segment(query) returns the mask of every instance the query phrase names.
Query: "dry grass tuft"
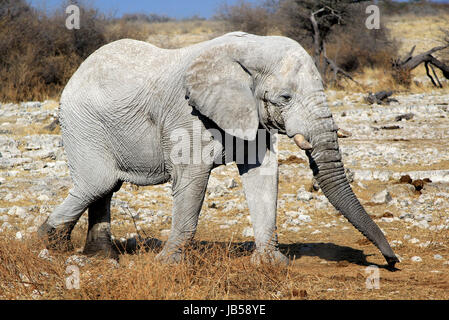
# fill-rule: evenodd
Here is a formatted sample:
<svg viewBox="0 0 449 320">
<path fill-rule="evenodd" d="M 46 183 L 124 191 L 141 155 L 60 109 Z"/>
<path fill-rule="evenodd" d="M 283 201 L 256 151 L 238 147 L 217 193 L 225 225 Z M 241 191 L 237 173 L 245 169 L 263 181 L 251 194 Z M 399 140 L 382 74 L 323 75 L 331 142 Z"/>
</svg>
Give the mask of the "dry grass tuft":
<svg viewBox="0 0 449 320">
<path fill-rule="evenodd" d="M 292 275 L 287 268 L 264 265 L 256 267 L 250 264 L 249 251 L 242 250 L 238 245 L 213 243 L 196 245 L 186 249 L 186 260 L 178 265 L 163 265 L 154 260 L 156 252 L 140 251 L 132 255 L 123 255 L 118 266 L 109 261 L 91 258 L 83 265 L 78 266 L 80 273 L 80 289 L 67 289 L 66 280 L 71 274 L 66 261 L 70 254 L 50 252 L 51 261 L 37 257 L 44 245 L 35 239 L 12 240 L 13 235 L 1 234 L 0 239 L 0 299 L 77 299 L 266 299 L 291 298 L 295 299 L 302 298 L 293 293 L 304 289 L 296 285 L 298 278 Z"/>
</svg>

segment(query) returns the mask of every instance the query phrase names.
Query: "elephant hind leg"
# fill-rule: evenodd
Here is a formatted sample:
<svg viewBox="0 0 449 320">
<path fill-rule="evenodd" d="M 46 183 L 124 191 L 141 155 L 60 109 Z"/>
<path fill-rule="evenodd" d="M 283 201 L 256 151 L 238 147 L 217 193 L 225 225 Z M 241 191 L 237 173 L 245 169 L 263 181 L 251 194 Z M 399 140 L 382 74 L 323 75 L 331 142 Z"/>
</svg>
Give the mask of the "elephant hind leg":
<svg viewBox="0 0 449 320">
<path fill-rule="evenodd" d="M 38 236 L 45 241 L 48 248 L 51 249 L 61 251 L 69 251 L 73 250 L 73 246 L 71 242 L 71 233 L 76 223 L 87 207 L 89 203 L 73 194 L 76 194 L 73 189 L 72 189 L 66 199 L 54 210 L 43 224 L 38 228 Z"/>
<path fill-rule="evenodd" d="M 85 245 L 83 253 L 90 256 L 94 255 L 116 259 L 118 259 L 118 250 L 113 245 L 111 236 L 110 217 L 110 204 L 113 192 L 112 192 L 97 200 L 90 205 L 88 209 L 88 231 Z"/>
<path fill-rule="evenodd" d="M 78 178 L 74 182 L 74 186 L 69 192 L 67 197 L 49 216 L 46 221 L 42 224 L 38 230 L 38 236 L 47 242 L 47 248 L 63 251 L 69 251 L 73 249 L 71 242 L 71 233 L 74 227 L 83 213 L 88 209 L 93 212 L 92 217 L 92 225 L 96 225 L 99 223 L 93 223 L 98 219 L 103 220 L 107 219 L 108 223 L 110 219 L 109 210 L 109 206 L 112 193 L 120 188 L 121 183 L 115 177 L 112 170 L 106 170 L 102 171 L 98 171 L 107 173 L 100 176 L 92 174 L 89 180 L 87 179 L 82 180 Z M 89 218 L 89 226 L 91 225 Z M 97 227 L 92 229 L 99 229 Z"/>
</svg>

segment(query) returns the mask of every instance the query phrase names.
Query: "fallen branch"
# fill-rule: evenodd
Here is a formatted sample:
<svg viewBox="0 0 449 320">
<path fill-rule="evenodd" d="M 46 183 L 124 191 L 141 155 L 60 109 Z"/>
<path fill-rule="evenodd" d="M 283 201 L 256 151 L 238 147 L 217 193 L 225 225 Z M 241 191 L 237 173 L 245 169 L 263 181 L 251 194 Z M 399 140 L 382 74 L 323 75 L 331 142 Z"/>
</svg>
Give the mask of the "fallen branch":
<svg viewBox="0 0 449 320">
<path fill-rule="evenodd" d="M 382 105 L 383 104 L 388 104 L 391 102 L 398 102 L 398 100 L 392 98 L 388 98 L 393 94 L 393 91 L 380 91 L 374 94 L 370 93 L 366 98 L 365 96 L 365 101 L 370 104 L 374 104 L 374 103 Z"/>
<path fill-rule="evenodd" d="M 449 66 L 437 59 L 432 55 L 436 52 L 449 48 L 449 44 L 444 45 L 435 47 L 423 53 L 413 56 L 414 51 L 416 46 L 414 46 L 404 60 L 396 59 L 392 61 L 392 66 L 396 71 L 403 72 L 409 72 L 417 67 L 423 63 L 426 69 L 426 73 L 435 87 L 442 88 L 442 85 L 438 77 L 434 68 L 435 67 L 441 70 L 445 78 L 449 80 Z M 430 72 L 431 69 L 433 76 L 433 78 Z"/>
</svg>

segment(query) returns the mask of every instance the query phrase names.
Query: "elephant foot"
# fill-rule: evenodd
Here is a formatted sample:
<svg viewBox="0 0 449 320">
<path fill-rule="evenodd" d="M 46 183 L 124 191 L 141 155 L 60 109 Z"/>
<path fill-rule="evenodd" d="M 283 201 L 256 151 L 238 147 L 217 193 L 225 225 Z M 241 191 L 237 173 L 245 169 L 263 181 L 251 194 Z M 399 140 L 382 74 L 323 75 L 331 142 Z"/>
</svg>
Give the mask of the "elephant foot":
<svg viewBox="0 0 449 320">
<path fill-rule="evenodd" d="M 87 236 L 86 243 L 84 248 L 83 253 L 88 256 L 93 256 L 114 259 L 119 261 L 119 253 L 117 248 L 113 243 L 110 230 L 110 223 L 100 223 L 93 226 L 89 231 Z"/>
<path fill-rule="evenodd" d="M 270 251 L 264 250 L 259 250 L 255 249 L 257 250 L 252 254 L 251 259 L 251 263 L 256 265 L 265 264 L 269 264 L 277 266 L 287 266 L 289 263 L 289 259 L 283 254 L 280 251 L 276 250 L 268 250 Z"/>
<path fill-rule="evenodd" d="M 176 252 L 167 253 L 167 251 L 163 250 L 155 257 L 156 261 L 157 261 L 163 264 L 178 264 L 182 261 L 183 261 L 184 256 L 181 250 L 175 251 Z"/>
<path fill-rule="evenodd" d="M 47 249 L 63 252 L 67 252 L 75 250 L 71 242 L 71 233 L 75 224 L 69 223 L 54 227 L 50 225 L 45 221 L 39 228 L 37 232 L 39 238 L 45 241 Z"/>
</svg>

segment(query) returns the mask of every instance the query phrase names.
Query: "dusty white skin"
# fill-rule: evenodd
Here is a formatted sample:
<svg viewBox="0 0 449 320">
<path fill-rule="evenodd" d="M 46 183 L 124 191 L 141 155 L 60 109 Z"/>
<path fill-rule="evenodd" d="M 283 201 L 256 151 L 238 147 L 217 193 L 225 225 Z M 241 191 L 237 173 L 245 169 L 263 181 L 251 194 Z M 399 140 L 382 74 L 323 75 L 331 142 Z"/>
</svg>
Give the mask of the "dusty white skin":
<svg viewBox="0 0 449 320">
<path fill-rule="evenodd" d="M 85 210 L 89 208 L 89 227 L 85 252 L 111 254 L 110 225 L 110 198 L 124 180 L 139 185 L 154 185 L 172 180 L 174 205 L 170 237 L 157 259 L 173 263 L 182 259 L 182 246 L 194 236 L 210 172 L 218 164 L 204 162 L 174 163 L 170 154 L 177 143 L 172 138 L 174 132 L 185 131 L 186 137 L 180 141 L 188 148 L 199 142 L 205 149 L 215 137 L 211 132 L 215 130 L 251 144 L 255 143 L 259 129 L 276 130 L 294 139 L 298 146 L 307 152 L 312 170 L 324 193 L 332 204 L 346 216 L 348 220 L 378 247 L 391 266 L 398 261 L 381 231 L 366 213 L 353 193 L 346 179 L 337 140 L 337 130 L 325 98 L 321 78 L 311 58 L 297 42 L 284 37 L 263 37 L 237 32 L 179 50 L 165 50 L 144 42 L 132 40 L 120 40 L 104 46 L 91 55 L 79 68 L 65 88 L 61 98 L 60 119 L 64 144 L 74 185 L 65 201 L 51 214 L 40 230 L 41 235 L 53 235 L 57 229 L 65 234 L 61 241 L 69 241 L 72 227 Z M 262 260 L 275 263 L 285 263 L 289 260 L 278 251 L 276 232 L 276 206 L 278 187 L 277 162 L 272 160 L 275 151 L 271 144 L 274 135 L 268 133 L 268 143 L 260 150 L 262 155 L 255 164 L 237 162 L 254 229 L 256 248 L 253 258 L 255 262 Z M 216 160 L 233 161 L 240 155 L 238 149 L 228 149 L 221 140 L 215 140 L 225 150 L 216 155 Z M 193 122 L 200 123 L 200 133 L 195 135 L 192 128 Z"/>
</svg>

